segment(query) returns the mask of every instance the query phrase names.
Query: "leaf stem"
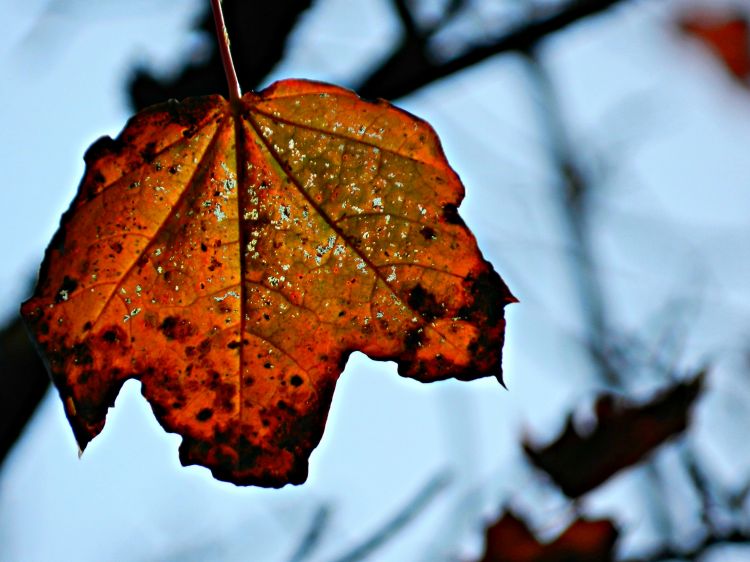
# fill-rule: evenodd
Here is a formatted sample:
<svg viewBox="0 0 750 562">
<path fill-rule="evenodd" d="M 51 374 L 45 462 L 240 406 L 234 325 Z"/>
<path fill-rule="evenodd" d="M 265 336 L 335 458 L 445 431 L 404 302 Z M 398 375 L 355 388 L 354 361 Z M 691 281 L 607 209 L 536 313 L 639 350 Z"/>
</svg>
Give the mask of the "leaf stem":
<svg viewBox="0 0 750 562">
<path fill-rule="evenodd" d="M 221 5 L 221 0 L 210 0 L 216 30 L 220 53 L 229 89 L 230 101 L 234 101 L 240 98 L 242 94 L 229 47 L 229 38 L 225 23 Z"/>
</svg>

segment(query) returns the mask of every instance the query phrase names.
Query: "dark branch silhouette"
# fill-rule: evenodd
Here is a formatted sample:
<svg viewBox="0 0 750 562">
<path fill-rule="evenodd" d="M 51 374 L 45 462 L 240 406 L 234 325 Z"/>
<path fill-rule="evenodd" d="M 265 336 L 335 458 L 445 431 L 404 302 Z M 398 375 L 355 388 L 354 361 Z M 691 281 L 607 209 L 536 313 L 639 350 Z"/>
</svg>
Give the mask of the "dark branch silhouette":
<svg viewBox="0 0 750 562">
<path fill-rule="evenodd" d="M 49 379 L 44 364 L 30 340 L 20 317 L 15 317 L 0 333 L 0 386 L 4 389 L 0 393 L 0 466 L 14 443 L 33 414 L 49 385 Z"/>
<path fill-rule="evenodd" d="M 472 66 L 500 53 L 514 51 L 527 51 L 547 36 L 561 30 L 582 19 L 603 12 L 611 7 L 624 2 L 624 0 L 575 0 L 563 4 L 552 13 L 531 20 L 485 44 L 473 46 L 454 58 L 447 61 L 435 61 L 426 47 L 425 37 L 408 33 L 410 25 L 404 24 L 406 32 L 399 45 L 390 57 L 359 84 L 356 89 L 363 97 L 393 99 L 407 95 L 433 82 Z M 437 29 L 433 29 L 430 34 L 436 33 Z"/>
</svg>

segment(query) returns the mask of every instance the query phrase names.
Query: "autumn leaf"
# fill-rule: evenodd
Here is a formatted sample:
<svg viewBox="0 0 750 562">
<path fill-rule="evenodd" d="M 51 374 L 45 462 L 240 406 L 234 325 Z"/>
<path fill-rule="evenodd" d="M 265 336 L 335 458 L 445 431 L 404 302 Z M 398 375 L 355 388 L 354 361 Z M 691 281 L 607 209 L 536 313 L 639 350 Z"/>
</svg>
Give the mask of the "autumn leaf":
<svg viewBox="0 0 750 562">
<path fill-rule="evenodd" d="M 698 39 L 711 50 L 733 77 L 740 81 L 743 85 L 747 86 L 747 81 L 750 76 L 750 30 L 747 19 L 740 14 L 732 12 L 701 12 L 686 15 L 680 20 L 679 25 L 683 32 Z"/>
<path fill-rule="evenodd" d="M 308 457 L 321 438 L 334 387 L 350 353 L 358 349 L 374 359 L 397 361 L 399 374 L 427 382 L 453 377 L 464 380 L 500 374 L 504 326 L 503 307 L 515 299 L 478 249 L 475 239 L 456 212 L 465 190 L 445 159 L 438 138 L 428 124 L 382 101 L 366 103 L 348 89 L 291 79 L 230 102 L 216 95 L 154 106 L 134 116 L 117 139 L 102 138 L 86 153 L 86 171 L 78 192 L 46 254 L 35 294 L 21 309 L 43 352 L 81 449 L 102 430 L 107 412 L 125 379 L 136 378 L 163 428 L 181 435 L 180 461 L 209 467 L 217 479 L 275 487 L 306 480 Z"/>
<path fill-rule="evenodd" d="M 547 543 L 540 542 L 530 530 L 525 522 L 510 512 L 504 512 L 498 521 L 487 529 L 486 547 L 484 556 L 479 562 L 601 562 L 614 560 L 614 547 L 618 537 L 618 531 L 609 520 L 595 520 L 577 519 L 554 541 Z"/>
<path fill-rule="evenodd" d="M 618 400 L 612 395 L 606 394 L 598 398 L 595 408 L 597 417 L 596 427 L 589 433 L 583 435 L 575 428 L 571 415 L 562 434 L 553 443 L 540 448 L 526 441 L 524 447 L 526 455 L 539 468 L 547 473 L 568 497 L 578 497 L 597 487 L 619 471 L 637 463 L 663 443 L 687 428 L 691 410 L 702 389 L 704 373 L 700 373 L 691 380 L 675 384 L 662 393 L 643 404 L 632 404 Z"/>
</svg>

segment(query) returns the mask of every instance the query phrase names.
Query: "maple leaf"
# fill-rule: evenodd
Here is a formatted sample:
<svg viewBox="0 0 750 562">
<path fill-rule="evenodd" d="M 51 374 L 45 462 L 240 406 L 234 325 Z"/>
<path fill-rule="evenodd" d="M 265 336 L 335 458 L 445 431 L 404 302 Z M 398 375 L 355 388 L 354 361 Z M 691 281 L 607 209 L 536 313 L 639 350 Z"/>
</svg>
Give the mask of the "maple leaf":
<svg viewBox="0 0 750 562">
<path fill-rule="evenodd" d="M 503 306 L 515 300 L 500 277 L 483 258 L 472 235 L 456 212 L 465 190 L 445 159 L 438 138 L 428 124 L 382 101 L 366 102 L 341 87 L 290 79 L 230 101 L 214 95 L 154 106 L 134 116 L 117 139 L 102 138 L 85 154 L 87 169 L 76 196 L 46 254 L 35 294 L 21 309 L 45 357 L 81 449 L 102 430 L 108 408 L 126 379 L 137 378 L 162 427 L 181 435 L 180 462 L 208 466 L 217 478 L 237 483 L 277 487 L 306 480 L 308 457 L 321 438 L 334 387 L 349 354 L 358 349 L 374 359 L 397 361 L 399 374 L 423 381 L 500 376 L 504 325 Z"/>
<path fill-rule="evenodd" d="M 553 541 L 548 543 L 539 542 L 524 521 L 511 512 L 504 512 L 497 522 L 490 526 L 486 532 L 487 537 L 485 553 L 480 562 L 605 562 L 614 559 L 614 549 L 619 533 L 613 524 L 607 520 L 595 520 L 577 519 Z"/>
<path fill-rule="evenodd" d="M 675 384 L 643 404 L 631 404 L 617 400 L 614 396 L 607 394 L 600 396 L 596 401 L 597 426 L 588 434 L 581 435 L 576 429 L 571 415 L 562 434 L 555 441 L 544 447 L 538 448 L 528 442 L 524 442 L 524 451 L 532 462 L 551 477 L 568 497 L 578 497 L 597 487 L 619 471 L 637 463 L 670 438 L 687 429 L 690 412 L 701 391 L 705 374 L 701 372 L 691 380 Z"/>
</svg>

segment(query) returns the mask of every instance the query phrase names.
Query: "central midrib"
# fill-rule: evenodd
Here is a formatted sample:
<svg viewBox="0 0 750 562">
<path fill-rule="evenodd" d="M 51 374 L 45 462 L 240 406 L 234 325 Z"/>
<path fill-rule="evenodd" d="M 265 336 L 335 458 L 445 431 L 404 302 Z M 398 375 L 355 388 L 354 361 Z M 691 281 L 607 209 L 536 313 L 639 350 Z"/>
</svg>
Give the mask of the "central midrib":
<svg viewBox="0 0 750 562">
<path fill-rule="evenodd" d="M 244 398 L 244 365 L 246 320 L 245 316 L 246 279 L 246 257 L 244 253 L 247 246 L 247 230 L 244 223 L 244 208 L 247 201 L 247 166 L 243 164 L 247 155 L 245 154 L 244 131 L 242 126 L 240 113 L 241 105 L 235 101 L 230 101 L 232 117 L 234 121 L 235 139 L 235 162 L 237 178 L 237 223 L 238 227 L 240 283 L 239 292 L 239 299 L 240 329 L 239 338 L 238 403 L 238 417 L 241 424 L 243 420 Z"/>
</svg>

